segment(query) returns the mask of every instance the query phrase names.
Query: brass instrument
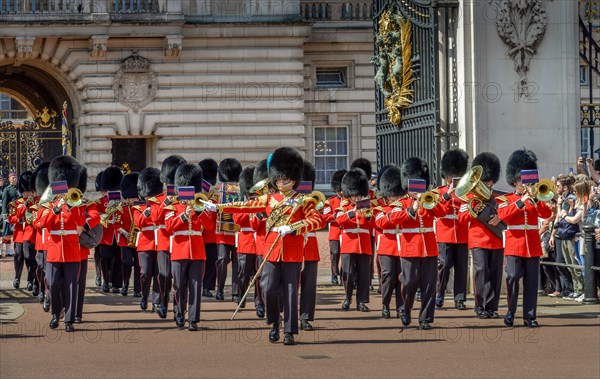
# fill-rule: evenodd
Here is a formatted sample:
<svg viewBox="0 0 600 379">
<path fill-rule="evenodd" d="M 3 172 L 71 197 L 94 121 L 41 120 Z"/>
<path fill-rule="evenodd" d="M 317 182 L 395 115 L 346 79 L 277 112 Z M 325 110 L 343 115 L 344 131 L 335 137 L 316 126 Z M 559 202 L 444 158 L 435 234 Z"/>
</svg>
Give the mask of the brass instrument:
<svg viewBox="0 0 600 379">
<path fill-rule="evenodd" d="M 79 189 L 75 188 L 70 188 L 66 194 L 65 193 L 64 198 L 68 206 L 73 207 L 77 207 L 82 205 L 83 203 L 83 195 L 81 191 Z"/>
<path fill-rule="evenodd" d="M 194 197 L 194 200 L 190 202 L 193 207 L 195 211 L 200 212 L 204 211 L 205 207 L 203 201 L 208 201 L 208 197 L 205 194 L 201 193 L 196 193 Z"/>
<path fill-rule="evenodd" d="M 303 200 L 305 204 L 310 202 L 314 203 L 314 205 L 316 210 L 320 210 L 324 205 L 326 201 L 326 197 L 325 196 L 322 192 L 314 190 L 310 194 L 303 196 Z"/>
<path fill-rule="evenodd" d="M 422 193 L 419 199 L 419 206 L 425 209 L 432 209 L 438 204 L 439 200 L 439 196 L 432 191 L 429 191 Z"/>
<path fill-rule="evenodd" d="M 122 206 L 121 202 L 113 203 L 112 205 L 110 201 L 107 205 L 106 209 L 106 213 L 100 215 L 100 223 L 104 228 L 108 228 L 109 221 L 113 217 L 114 213 L 123 211 L 122 210 Z"/>
<path fill-rule="evenodd" d="M 534 196 L 540 201 L 548 202 L 553 199 L 556 193 L 556 185 L 551 179 L 545 178 L 536 183 L 532 187 L 532 196 Z"/>
<path fill-rule="evenodd" d="M 268 178 L 267 178 L 258 182 L 253 186 L 250 188 L 249 193 L 254 194 L 259 197 L 263 195 L 267 194 L 270 192 L 269 187 L 270 182 Z"/>
<path fill-rule="evenodd" d="M 492 195 L 492 190 L 485 185 L 480 179 L 483 173 L 483 166 L 478 165 L 471 168 L 460 180 L 455 190 L 456 196 L 468 203 L 467 205 L 470 215 L 475 218 L 479 215 L 475 210 L 476 202 L 483 203 L 487 203 L 490 199 Z M 470 193 L 473 195 L 473 199 L 468 199 L 467 195 Z"/>
<path fill-rule="evenodd" d="M 39 202 L 39 204 L 42 204 L 50 202 L 54 199 L 54 196 L 52 191 L 51 186 L 47 186 L 46 188 L 40 197 Z"/>
<path fill-rule="evenodd" d="M 130 230 L 129 235 L 127 242 L 127 246 L 131 248 L 135 248 L 136 247 L 137 237 L 141 230 L 140 228 L 136 226 L 132 223 L 132 226 Z"/>
</svg>

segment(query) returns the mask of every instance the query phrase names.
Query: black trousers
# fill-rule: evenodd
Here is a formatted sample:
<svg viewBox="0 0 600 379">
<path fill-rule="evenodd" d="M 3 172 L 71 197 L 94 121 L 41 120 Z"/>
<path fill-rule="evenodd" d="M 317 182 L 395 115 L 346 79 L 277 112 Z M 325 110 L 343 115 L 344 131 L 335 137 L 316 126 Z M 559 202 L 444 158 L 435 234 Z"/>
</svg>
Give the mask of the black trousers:
<svg viewBox="0 0 600 379">
<path fill-rule="evenodd" d="M 172 286 L 172 271 L 171 256 L 169 251 L 157 251 L 158 269 L 158 281 L 160 292 L 160 304 L 167 309 L 169 304 L 170 298 L 170 294 Z"/>
<path fill-rule="evenodd" d="M 21 279 L 23 269 L 25 260 L 24 258 L 23 249 L 23 243 L 21 243 L 15 242 L 13 247 L 14 251 L 13 261 L 14 265 L 15 275 L 15 279 Z"/>
<path fill-rule="evenodd" d="M 474 298 L 476 307 L 488 311 L 498 311 L 498 309 L 501 293 L 502 275 L 502 271 L 504 256 L 504 249 L 494 249 L 472 248 L 473 260 L 474 282 Z"/>
<path fill-rule="evenodd" d="M 574 292 L 573 280 L 570 273 L 567 267 L 556 266 L 559 276 L 559 280 L 561 284 L 562 293 L 565 295 L 568 295 Z M 566 263 L 563 255 L 562 248 L 562 240 L 555 237 L 555 262 L 560 263 Z"/>
<path fill-rule="evenodd" d="M 217 291 L 223 293 L 225 284 L 227 277 L 227 267 L 230 262 L 232 263 L 232 280 L 231 284 L 232 288 L 231 292 L 232 296 L 239 295 L 238 288 L 238 262 L 236 248 L 234 245 L 218 244 L 218 258 L 216 263 L 217 285 Z"/>
<path fill-rule="evenodd" d="M 401 284 L 400 282 L 401 266 L 400 256 L 378 255 L 378 260 L 381 267 L 381 285 L 382 305 L 389 306 L 393 295 L 395 292 L 395 299 L 396 309 L 402 309 L 403 303 L 401 293 Z"/>
<path fill-rule="evenodd" d="M 341 254 L 342 266 L 342 279 L 345 289 L 345 297 L 351 300 L 355 281 L 357 290 L 356 297 L 357 303 L 369 303 L 369 287 L 371 280 L 371 255 L 363 254 Z"/>
<path fill-rule="evenodd" d="M 331 272 L 332 276 L 339 276 L 340 274 L 340 241 L 338 240 L 330 240 L 329 242 L 330 252 L 331 268 Z"/>
<path fill-rule="evenodd" d="M 218 256 L 216 243 L 212 243 L 208 244 L 205 244 L 206 258 L 205 271 L 203 281 L 203 288 L 209 290 L 214 290 L 216 286 L 216 264 Z"/>
<path fill-rule="evenodd" d="M 316 304 L 317 281 L 318 273 L 318 261 L 305 261 L 303 265 L 304 266 L 301 272 L 300 289 L 300 320 L 304 320 L 313 321 L 315 312 Z"/>
<path fill-rule="evenodd" d="M 401 258 L 401 266 L 402 268 L 400 277 L 401 283 L 401 291 L 404 304 L 404 313 L 410 313 L 413 306 L 417 289 L 420 289 L 421 295 L 421 304 L 419 316 L 419 321 L 434 322 L 435 300 L 435 296 L 437 272 L 437 257 L 416 258 Z"/>
<path fill-rule="evenodd" d="M 439 297 L 443 298 L 446 291 L 451 269 L 454 268 L 454 302 L 466 301 L 466 294 L 468 274 L 468 246 L 465 242 L 464 244 L 444 243 L 440 242 L 438 245 L 439 252 L 438 259 L 437 293 Z"/>
<path fill-rule="evenodd" d="M 256 254 L 252 254 L 238 253 L 238 284 L 239 294 L 240 298 L 245 294 L 256 270 Z"/>
<path fill-rule="evenodd" d="M 75 317 L 82 318 L 83 309 L 85 292 L 88 267 L 88 260 L 86 259 L 80 262 L 80 265 L 78 281 L 78 288 L 77 303 Z"/>
<path fill-rule="evenodd" d="M 519 280 L 523 278 L 523 319 L 536 319 L 538 282 L 539 270 L 539 257 L 531 258 L 526 258 L 514 256 L 506 256 L 506 264 L 505 268 L 507 276 L 506 276 L 508 304 L 508 310 L 513 313 L 516 313 L 519 291 Z"/>
<path fill-rule="evenodd" d="M 204 273 L 205 261 L 201 260 L 172 260 L 173 285 L 175 293 L 174 300 L 174 306 L 177 312 L 185 316 L 186 308 L 189 302 L 189 311 L 188 320 L 191 322 L 199 322 L 200 318 L 200 314 L 202 286 L 202 280 Z"/>
<path fill-rule="evenodd" d="M 35 285 L 39 284 L 36 277 L 37 264 L 36 259 L 36 253 L 34 245 L 28 241 L 23 242 L 23 255 L 25 264 L 27 271 L 27 282 L 30 282 Z"/>
<path fill-rule="evenodd" d="M 115 242 L 111 245 L 99 245 L 101 262 L 102 274 L 104 282 L 112 284 L 112 288 L 121 288 L 123 280 L 122 277 L 122 265 L 120 248 Z"/>
<path fill-rule="evenodd" d="M 150 286 L 152 281 L 152 288 L 153 292 L 152 297 L 152 304 L 160 304 L 160 288 L 158 282 L 159 271 L 158 266 L 157 251 L 141 251 L 137 254 L 139 255 L 140 271 L 140 281 L 142 296 L 142 300 L 147 300 L 150 292 Z"/>
<path fill-rule="evenodd" d="M 127 247 L 121 247 L 122 272 L 123 282 L 123 287 L 128 289 L 132 271 L 133 271 L 134 275 L 133 282 L 134 288 L 134 292 L 140 292 L 140 273 L 139 260 L 137 252 L 135 248 Z"/>
<path fill-rule="evenodd" d="M 255 293 L 254 298 L 255 307 L 260 305 L 264 307 L 265 303 L 264 298 L 264 294 L 263 289 L 261 283 L 261 273 L 256 279 L 254 284 L 255 288 L 254 289 Z M 263 256 L 257 254 L 256 258 L 255 267 L 257 273 L 258 269 L 263 262 Z"/>
<path fill-rule="evenodd" d="M 266 306 L 266 321 L 268 325 L 280 322 L 280 300 L 283 304 L 284 322 L 284 333 L 298 334 L 298 286 L 302 262 L 266 262 L 262 273 L 261 282 L 264 291 Z"/>
<path fill-rule="evenodd" d="M 100 248 L 98 245 L 98 247 L 94 249 L 94 255 L 95 271 L 97 279 L 102 277 L 102 265 L 100 255 Z"/>
<path fill-rule="evenodd" d="M 68 262 L 62 263 L 48 262 L 46 269 L 46 277 L 52 301 L 51 304 L 51 311 L 53 315 L 59 315 L 64 307 L 65 312 L 65 322 L 74 322 L 77 304 L 78 288 L 78 278 L 81 262 Z"/>
<path fill-rule="evenodd" d="M 36 276 L 38 281 L 40 284 L 40 292 L 45 294 L 43 295 L 48 297 L 50 292 L 46 293 L 47 285 L 45 273 L 47 252 L 45 250 L 41 250 L 36 252 L 36 256 L 35 257 L 37 264 Z"/>
</svg>

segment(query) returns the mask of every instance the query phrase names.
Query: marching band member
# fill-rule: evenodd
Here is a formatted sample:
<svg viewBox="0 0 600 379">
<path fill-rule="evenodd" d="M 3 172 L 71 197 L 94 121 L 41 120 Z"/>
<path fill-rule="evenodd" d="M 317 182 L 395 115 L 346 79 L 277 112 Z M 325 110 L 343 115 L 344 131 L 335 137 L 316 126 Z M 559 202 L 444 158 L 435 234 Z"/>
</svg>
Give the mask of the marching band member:
<svg viewBox="0 0 600 379">
<path fill-rule="evenodd" d="M 7 221 L 13 225 L 13 229 L 14 255 L 13 259 L 15 272 L 15 278 L 13 282 L 13 287 L 17 290 L 20 286 L 20 281 L 24 265 L 26 261 L 24 253 L 24 244 L 28 243 L 33 231 L 32 227 L 27 228 L 26 216 L 31 202 L 32 192 L 29 186 L 29 182 L 32 175 L 32 171 L 26 171 L 20 175 L 17 184 L 17 188 L 18 192 L 21 196 L 12 201 L 8 205 L 8 214 Z M 27 280 L 27 289 L 31 291 L 33 286 L 32 281 L 32 273 L 30 269 L 31 260 L 27 260 L 27 267 L 28 271 Z M 25 238 L 26 233 L 28 238 Z"/>
<path fill-rule="evenodd" d="M 342 230 L 340 249 L 342 264 L 342 279 L 345 290 L 345 298 L 341 309 L 345 311 L 349 310 L 355 281 L 357 292 L 356 296 L 357 304 L 357 310 L 368 313 L 369 309 L 366 305 L 369 301 L 369 287 L 371 280 L 371 262 L 372 248 L 370 234 L 372 227 L 370 209 L 357 209 L 357 204 L 359 200 L 369 199 L 367 203 L 370 207 L 369 190 L 369 180 L 361 169 L 352 169 L 343 176 L 341 186 L 344 199 L 336 210 L 335 220 Z"/>
<path fill-rule="evenodd" d="M 473 217 L 468 208 L 468 203 L 462 203 L 459 214 L 459 220 L 469 228 L 468 245 L 472 252 L 473 262 L 475 313 L 480 318 L 498 318 L 498 307 L 501 293 L 502 275 L 502 270 L 504 255 L 502 236 L 498 230 L 496 234 L 492 228 L 497 226 L 500 222 L 497 213 L 497 204 L 495 200 L 494 191 L 492 190 L 493 197 L 488 203 L 478 205 L 475 210 L 480 215 L 485 207 L 489 207 L 490 211 L 485 218 Z M 482 174 L 479 180 L 490 190 L 500 177 L 501 164 L 497 156 L 489 151 L 478 154 L 473 160 L 471 167 L 482 166 Z M 470 193 L 469 200 L 473 197 Z"/>
<path fill-rule="evenodd" d="M 538 231 L 538 218 L 549 218 L 552 212 L 546 203 L 535 198 L 532 194 L 531 188 L 522 184 L 521 170 L 537 170 L 537 158 L 533 151 L 524 149 L 514 151 L 508 159 L 506 170 L 507 183 L 515 188 L 515 192 L 496 198 L 498 205 L 498 217 L 507 224 L 504 253 L 506 257 L 505 265 L 508 303 L 508 311 L 504 319 L 505 326 L 513 326 L 517 306 L 519 290 L 519 280 L 523 277 L 523 315 L 524 325 L 528 327 L 537 327 L 536 314 L 538 281 L 540 261 L 539 257 L 542 255 L 541 241 Z"/>
<path fill-rule="evenodd" d="M 188 200 L 187 204 L 180 200 L 166 206 L 165 225 L 167 231 L 171 236 L 171 260 L 175 294 L 174 305 L 176 309 L 175 322 L 178 327 L 183 328 L 185 321 L 186 306 L 189 301 L 188 330 L 197 332 L 200 316 L 202 279 L 206 257 L 202 236 L 203 230 L 214 228 L 214 214 L 204 210 L 204 206 L 199 207 L 191 204 L 193 200 Z M 202 194 L 202 171 L 199 165 L 183 164 L 176 169 L 174 184 L 180 188 L 187 186 L 193 187 L 195 195 Z"/>
<path fill-rule="evenodd" d="M 38 200 L 37 208 L 33 216 L 33 225 L 36 231 L 36 241 L 35 245 L 36 255 L 35 257 L 37 265 L 36 276 L 40 286 L 38 296 L 38 301 L 42 303 L 42 307 L 45 312 L 49 312 L 50 308 L 50 294 L 47 287 L 45 274 L 47 255 L 45 244 L 49 236 L 39 224 L 39 219 L 42 213 L 41 209 L 42 207 Z M 41 196 L 49 185 L 48 174 L 48 169 L 51 162 L 42 162 L 35 170 L 33 174 L 35 183 L 35 190 L 37 194 Z"/>
<path fill-rule="evenodd" d="M 127 296 L 131 274 L 133 269 L 133 277 L 134 297 L 141 297 L 140 280 L 140 269 L 138 256 L 135 245 L 138 232 L 135 225 L 132 206 L 133 207 L 138 199 L 137 181 L 138 183 L 139 173 L 131 173 L 123 176 L 120 185 L 121 194 L 123 201 L 121 206 L 122 210 L 118 212 L 119 216 L 119 220 L 115 225 L 115 229 L 117 233 L 117 243 L 121 250 L 123 285 L 121 292 L 122 296 Z"/>
<path fill-rule="evenodd" d="M 334 172 L 330 181 L 331 189 L 335 194 L 327 200 L 322 210 L 322 213 L 324 221 L 329 224 L 329 231 L 328 236 L 330 253 L 331 269 L 331 283 L 336 285 L 339 284 L 340 268 L 340 243 L 341 231 L 335 219 L 335 210 L 339 207 L 342 200 L 341 183 L 343 177 L 347 171 L 345 168 Z"/>
<path fill-rule="evenodd" d="M 454 283 L 453 288 L 455 309 L 466 310 L 466 298 L 468 274 L 468 225 L 458 222 L 458 215 L 462 201 L 454 194 L 455 188 L 453 178 L 463 176 L 468 168 L 468 154 L 460 149 L 448 150 L 443 156 L 441 162 L 441 175 L 445 182 L 443 186 L 437 188 L 440 199 L 446 206 L 447 213 L 442 217 L 436 219 L 435 228 L 439 252 L 438 259 L 437 286 L 435 306 L 442 309 L 451 269 L 454 268 Z"/>
<path fill-rule="evenodd" d="M 94 257 L 96 278 L 95 285 L 101 288 L 102 284 L 102 264 L 100 256 L 100 249 L 95 247 L 94 252 Z M 107 196 L 107 192 L 102 190 L 102 185 L 101 183 L 103 171 L 102 169 L 96 176 L 95 181 L 95 191 L 99 193 L 101 199 Z M 100 200 L 99 203 L 100 206 Z"/>
<path fill-rule="evenodd" d="M 212 291 L 214 291 L 216 287 L 217 274 L 216 273 L 216 263 L 218 258 L 215 228 L 203 231 L 203 239 L 205 244 L 206 258 L 205 271 L 203 281 L 203 288 L 202 296 L 207 297 L 213 297 Z M 215 203 L 218 203 L 217 192 L 215 188 L 217 181 L 218 164 L 213 158 L 206 158 L 199 162 L 203 175 L 203 181 L 208 188 L 205 188 L 205 193 L 209 199 Z"/>
</svg>

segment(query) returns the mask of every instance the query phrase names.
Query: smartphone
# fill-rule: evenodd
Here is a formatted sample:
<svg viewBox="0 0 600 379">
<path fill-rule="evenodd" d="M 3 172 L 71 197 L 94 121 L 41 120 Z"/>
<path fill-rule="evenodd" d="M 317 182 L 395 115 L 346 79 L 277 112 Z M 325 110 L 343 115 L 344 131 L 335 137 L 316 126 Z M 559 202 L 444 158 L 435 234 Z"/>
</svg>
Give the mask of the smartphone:
<svg viewBox="0 0 600 379">
<path fill-rule="evenodd" d="M 572 167 L 570 167 L 569 170 L 569 174 L 574 174 L 574 171 Z"/>
<path fill-rule="evenodd" d="M 452 184 L 455 189 L 457 187 L 459 182 L 460 182 L 461 177 L 453 177 L 452 180 Z"/>
</svg>

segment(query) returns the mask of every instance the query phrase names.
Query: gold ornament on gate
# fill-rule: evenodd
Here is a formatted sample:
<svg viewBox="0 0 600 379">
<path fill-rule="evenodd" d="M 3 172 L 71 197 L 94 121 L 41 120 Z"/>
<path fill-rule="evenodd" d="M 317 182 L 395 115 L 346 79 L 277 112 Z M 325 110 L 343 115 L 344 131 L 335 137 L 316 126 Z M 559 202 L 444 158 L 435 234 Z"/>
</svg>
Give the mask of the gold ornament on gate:
<svg viewBox="0 0 600 379">
<path fill-rule="evenodd" d="M 58 115 L 54 110 L 49 110 L 48 107 L 44 107 L 41 112 L 38 110 L 36 110 L 36 129 L 43 128 L 51 128 L 52 130 L 56 130 L 56 124 L 55 120 Z"/>
</svg>

